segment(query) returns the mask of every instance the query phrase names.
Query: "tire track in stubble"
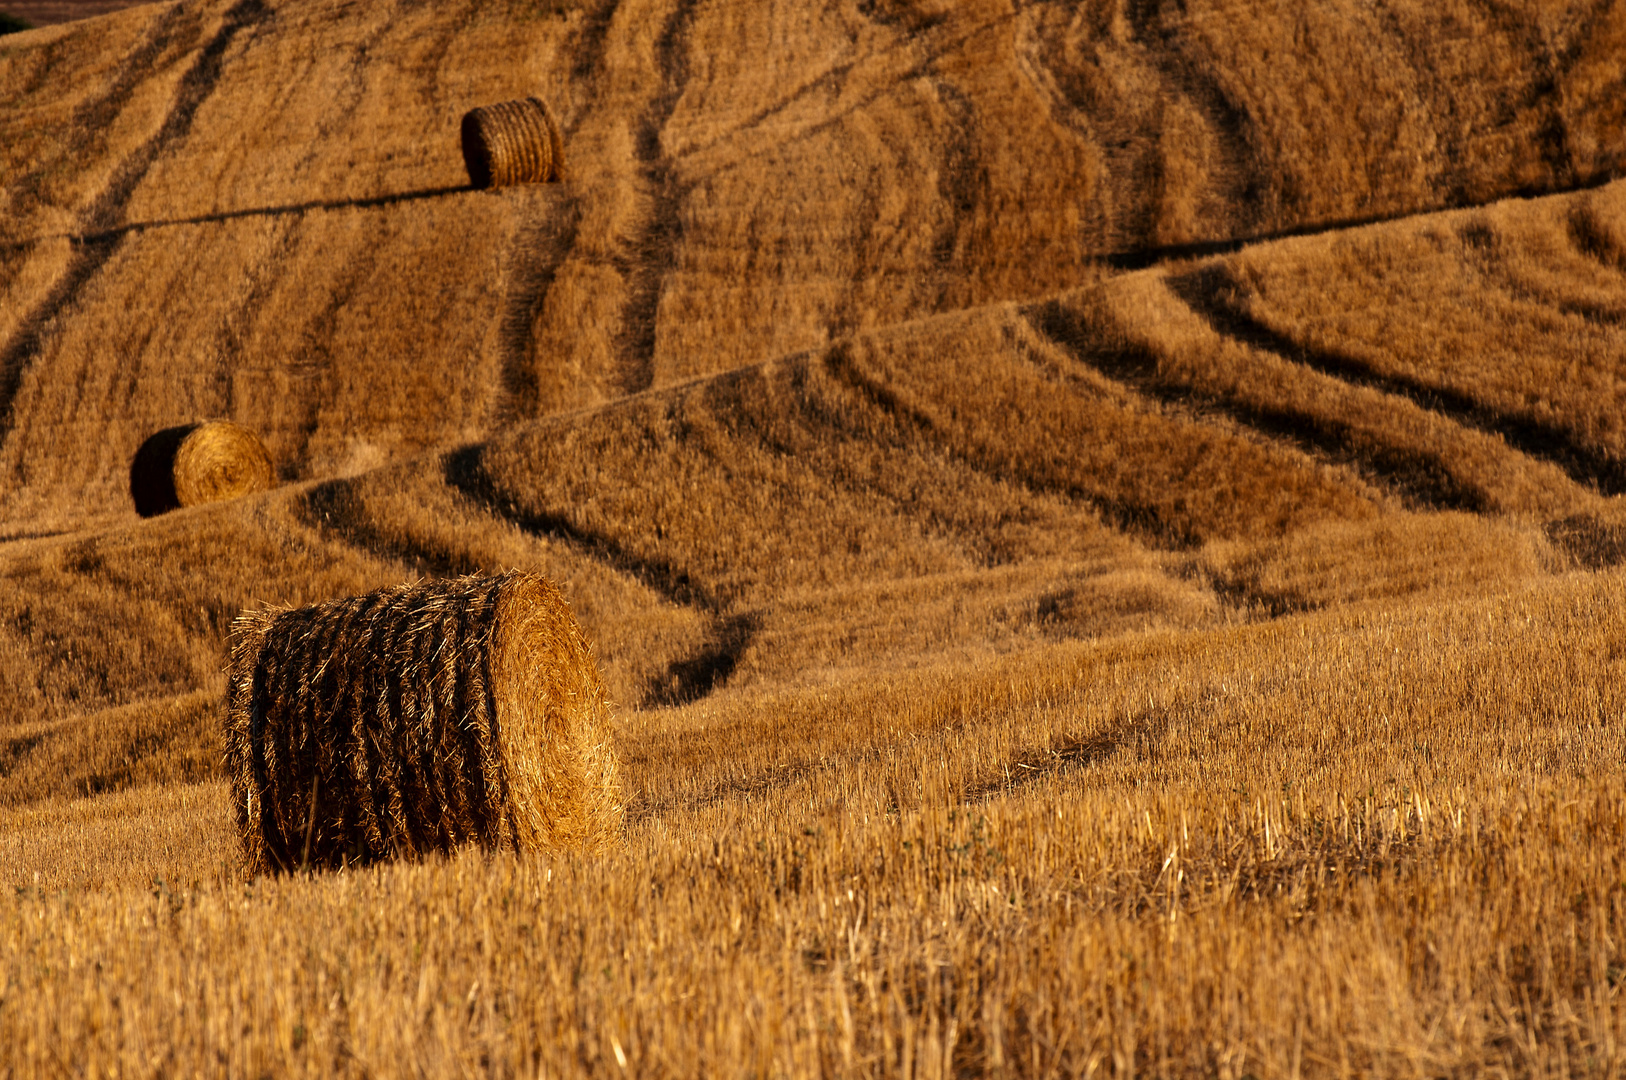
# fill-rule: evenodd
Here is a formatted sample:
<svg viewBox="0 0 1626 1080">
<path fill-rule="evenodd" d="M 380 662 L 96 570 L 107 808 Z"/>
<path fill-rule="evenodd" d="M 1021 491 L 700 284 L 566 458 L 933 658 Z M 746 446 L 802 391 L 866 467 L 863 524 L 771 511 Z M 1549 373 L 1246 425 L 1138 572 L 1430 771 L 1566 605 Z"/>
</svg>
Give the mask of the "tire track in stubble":
<svg viewBox="0 0 1626 1080">
<path fill-rule="evenodd" d="M 269 19 L 272 13 L 263 0 L 239 0 L 224 16 L 220 29 L 199 51 L 196 60 L 181 79 L 169 111 L 158 131 L 119 165 L 107 186 L 83 214 L 81 233 L 98 237 L 76 242 L 67 269 L 43 299 L 26 316 L 0 356 L 0 444 L 8 437 L 14 421 L 13 405 L 24 376 L 40 352 L 46 330 L 59 315 L 72 307 L 85 287 L 118 250 L 126 234 L 116 231 L 128 202 L 160 154 L 187 137 L 197 112 L 221 78 L 223 56 L 239 32 Z"/>
<path fill-rule="evenodd" d="M 1170 278 L 1170 290 L 1218 334 L 1353 385 L 1369 387 L 1404 400 L 1461 426 L 1501 438 L 1508 446 L 1529 457 L 1555 465 L 1580 484 L 1608 497 L 1626 493 L 1626 464 L 1578 440 L 1569 431 L 1531 416 L 1510 414 L 1479 401 L 1471 395 L 1406 374 L 1382 370 L 1364 358 L 1334 349 L 1314 349 L 1262 323 L 1243 309 L 1240 287 L 1224 267 L 1215 266 Z"/>
<path fill-rule="evenodd" d="M 1271 441 L 1287 445 L 1325 464 L 1348 468 L 1398 495 L 1402 501 L 1424 509 L 1481 512 L 1489 505 L 1489 494 L 1454 477 L 1448 460 L 1413 450 L 1372 445 L 1354 425 L 1288 408 L 1270 408 L 1260 403 L 1243 401 L 1160 376 L 1158 356 L 1148 348 L 1125 342 L 1105 343 L 1054 300 L 1028 309 L 1023 314 L 1036 332 L 1075 361 L 1133 393 L 1195 417 L 1220 416 Z M 1189 283 L 1171 283 L 1170 293 L 1191 304 Z"/>
<path fill-rule="evenodd" d="M 486 448 L 478 444 L 445 453 L 440 459 L 441 482 L 480 514 L 557 545 L 655 593 L 668 603 L 693 610 L 707 621 L 708 635 L 695 651 L 672 660 L 643 687 L 640 706 L 681 705 L 700 699 L 726 683 L 760 630 L 760 616 L 754 611 L 729 611 L 729 603 L 673 559 L 643 555 L 610 533 L 585 526 L 564 512 L 536 511 L 523 508 L 491 476 L 484 463 Z M 439 576 L 456 576 L 490 569 L 456 546 L 432 545 L 407 536 L 377 518 L 368 507 L 361 479 L 340 479 L 321 482 L 296 501 L 297 513 L 312 528 L 357 550 Z"/>
<path fill-rule="evenodd" d="M 616 342 L 618 368 L 613 377 L 620 394 L 638 393 L 653 384 L 660 295 L 666 274 L 675 266 L 676 251 L 682 235 L 681 212 L 693 185 L 682 180 L 662 149 L 662 135 L 686 87 L 689 76 L 687 53 L 689 35 L 700 0 L 678 0 L 655 43 L 656 69 L 663 86 L 650 103 L 638 131 L 635 149 L 642 180 L 652 192 L 652 206 L 646 226 L 617 268 L 628 285 L 628 297 L 622 309 L 622 323 Z"/>
</svg>

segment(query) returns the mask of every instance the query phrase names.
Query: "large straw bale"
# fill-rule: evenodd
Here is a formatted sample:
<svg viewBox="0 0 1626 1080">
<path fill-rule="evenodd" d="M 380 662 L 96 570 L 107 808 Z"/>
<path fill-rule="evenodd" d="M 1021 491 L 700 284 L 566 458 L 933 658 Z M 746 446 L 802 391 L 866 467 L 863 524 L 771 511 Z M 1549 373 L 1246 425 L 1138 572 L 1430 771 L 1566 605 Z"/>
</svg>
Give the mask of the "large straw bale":
<svg viewBox="0 0 1626 1080">
<path fill-rule="evenodd" d="M 250 430 L 229 421 L 210 421 L 168 428 L 149 437 L 138 450 L 131 465 L 130 490 L 138 512 L 148 517 L 174 509 L 234 498 L 271 488 L 275 474 L 270 457 L 261 440 Z"/>
<path fill-rule="evenodd" d="M 239 834 L 250 873 L 409 857 L 466 843 L 525 851 L 605 848 L 620 832 L 617 768 L 607 701 L 592 651 L 559 591 L 535 574 L 511 573 L 412 583 L 302 609 L 246 611 L 234 623 L 225 742 Z"/>
<path fill-rule="evenodd" d="M 559 127 L 545 102 L 535 96 L 471 109 L 463 118 L 461 128 L 462 148 L 471 183 L 476 188 L 556 181 L 563 177 L 564 147 Z"/>
</svg>

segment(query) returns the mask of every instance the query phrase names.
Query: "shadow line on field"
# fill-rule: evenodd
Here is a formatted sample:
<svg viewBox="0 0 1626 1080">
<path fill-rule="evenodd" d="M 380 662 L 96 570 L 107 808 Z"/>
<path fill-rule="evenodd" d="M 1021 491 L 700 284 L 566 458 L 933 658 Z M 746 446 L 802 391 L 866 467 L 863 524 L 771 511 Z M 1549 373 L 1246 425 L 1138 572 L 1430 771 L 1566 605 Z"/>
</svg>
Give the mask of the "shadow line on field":
<svg viewBox="0 0 1626 1080">
<path fill-rule="evenodd" d="M 1501 437 L 1510 447 L 1530 457 L 1554 464 L 1577 482 L 1610 497 L 1626 493 L 1626 465 L 1578 441 L 1570 431 L 1535 418 L 1503 412 L 1466 394 L 1405 374 L 1381 371 L 1365 359 L 1334 350 L 1311 348 L 1267 326 L 1247 313 L 1240 302 L 1243 291 L 1226 267 L 1214 266 L 1169 278 L 1169 289 L 1219 334 L 1354 385 L 1365 386 L 1399 397 L 1465 427 Z"/>
<path fill-rule="evenodd" d="M 224 15 L 220 27 L 181 78 L 161 127 L 120 162 L 107 184 L 80 218 L 87 232 L 76 240 L 66 268 L 40 302 L 22 319 L 12 340 L 0 348 L 0 442 L 9 434 L 13 420 L 12 406 L 26 373 L 45 345 L 47 331 L 60 313 L 70 309 L 82 290 L 114 256 L 126 232 L 110 226 L 121 217 L 134 193 L 164 151 L 186 139 L 201 105 L 211 96 L 221 76 L 224 55 L 239 32 L 264 22 L 272 16 L 263 0 L 238 0 Z"/>
<path fill-rule="evenodd" d="M 607 534 L 581 526 L 561 514 L 521 509 L 490 476 L 484 465 L 485 446 L 473 444 L 445 455 L 443 481 L 482 511 L 507 522 L 531 535 L 560 543 L 650 588 L 669 602 L 691 608 L 710 619 L 709 639 L 691 655 L 671 661 L 664 672 L 649 679 L 643 689 L 643 703 L 654 707 L 682 705 L 704 697 L 727 682 L 757 635 L 761 619 L 755 612 L 725 613 L 726 602 L 672 561 L 640 554 Z"/>
<path fill-rule="evenodd" d="M 1158 745 L 1174 719 L 1170 706 L 1158 706 L 1139 712 L 1103 731 L 1061 740 L 1049 747 L 1034 747 L 1007 761 L 993 763 L 982 778 L 953 788 L 961 805 L 983 803 L 1018 792 L 1029 784 L 1100 765 L 1121 751 L 1132 753 L 1136 760 L 1148 761 L 1159 755 Z M 721 779 L 706 788 L 684 795 L 637 793 L 626 806 L 627 822 L 633 826 L 677 812 L 695 813 L 734 799 L 767 796 L 822 775 L 876 774 L 898 743 L 865 742 L 848 750 L 816 756 L 810 754 L 764 766 L 754 773 Z M 690 737 L 669 735 L 646 740 L 626 749 L 622 768 L 633 773 L 651 762 L 667 766 L 684 756 L 685 748 L 673 742 Z M 897 812 L 906 797 L 897 787 L 899 776 L 877 780 L 878 787 L 891 789 L 886 795 L 889 812 Z M 963 716 L 929 732 L 930 737 L 939 737 L 972 726 Z"/>
<path fill-rule="evenodd" d="M 1290 444 L 1305 453 L 1334 465 L 1349 467 L 1392 489 L 1405 501 L 1427 509 L 1484 512 L 1489 504 L 1489 494 L 1454 477 L 1448 462 L 1435 455 L 1394 447 L 1370 445 L 1355 426 L 1290 408 L 1271 408 L 1258 402 L 1245 402 L 1160 377 L 1158 358 L 1150 349 L 1127 342 L 1108 344 L 1077 315 L 1055 300 L 1032 307 L 1023 313 L 1037 332 L 1078 362 L 1152 400 L 1226 418 L 1261 435 Z"/>
<path fill-rule="evenodd" d="M 1184 551 L 1197 546 L 1200 541 L 1163 517 L 1154 505 L 1100 490 L 1066 478 L 1023 470 L 1019 461 L 1003 461 L 983 447 L 964 439 L 963 432 L 946 428 L 919 409 L 912 406 L 859 367 L 846 342 L 829 348 L 823 360 L 832 378 L 904 426 L 919 432 L 924 440 L 940 452 L 978 472 L 997 481 L 1019 483 L 1030 490 L 1056 495 L 1093 509 L 1105 523 L 1155 549 Z"/>
<path fill-rule="evenodd" d="M 668 601 L 693 608 L 709 618 L 708 637 L 691 653 L 669 661 L 664 670 L 646 679 L 638 705 L 653 708 L 677 706 L 699 700 L 726 683 L 757 635 L 761 620 L 756 612 L 724 614 L 711 595 L 669 564 L 640 558 L 609 538 L 584 529 L 557 515 L 526 514 L 514 508 L 484 475 L 479 463 L 482 448 L 476 445 L 448 454 L 444 466 L 446 483 L 483 512 L 511 524 L 532 535 L 561 544 L 652 589 Z M 307 525 L 332 538 L 375 557 L 402 563 L 419 573 L 436 577 L 453 577 L 493 570 L 457 547 L 431 543 L 401 533 L 376 520 L 369 511 L 360 479 L 337 479 L 319 483 L 297 501 L 298 513 Z"/>
<path fill-rule="evenodd" d="M 217 223 L 249 218 L 287 216 L 322 210 L 351 209 L 367 209 L 433 199 L 481 190 L 466 184 L 423 189 L 369 197 L 310 201 L 272 206 L 223 211 L 191 217 L 135 222 L 89 232 L 51 235 L 4 244 L 3 251 L 19 251 L 49 240 L 66 239 L 77 248 L 92 248 L 117 242 L 130 235 L 158 229 Z"/>
<path fill-rule="evenodd" d="M 1098 262 L 1114 270 L 1125 271 L 1141 270 L 1167 262 L 1199 259 L 1236 253 L 1250 247 L 1284 240 L 1339 233 L 1376 225 L 1393 224 L 1433 215 L 1477 209 L 1514 199 L 1527 200 L 1573 194 L 1598 189 L 1626 177 L 1626 170 L 1604 169 L 1597 174 L 1570 184 L 1556 185 L 1527 185 L 1507 191 L 1483 202 L 1455 202 L 1393 214 L 1377 214 L 1318 220 L 1285 228 L 1235 237 L 1105 252 L 1096 257 Z"/>
<path fill-rule="evenodd" d="M 399 535 L 379 527 L 368 514 L 364 498 L 355 479 L 334 479 L 317 484 L 297 501 L 298 511 L 306 524 L 362 551 L 410 566 L 419 573 L 437 577 L 454 577 L 478 572 L 484 568 L 464 553 Z"/>
</svg>

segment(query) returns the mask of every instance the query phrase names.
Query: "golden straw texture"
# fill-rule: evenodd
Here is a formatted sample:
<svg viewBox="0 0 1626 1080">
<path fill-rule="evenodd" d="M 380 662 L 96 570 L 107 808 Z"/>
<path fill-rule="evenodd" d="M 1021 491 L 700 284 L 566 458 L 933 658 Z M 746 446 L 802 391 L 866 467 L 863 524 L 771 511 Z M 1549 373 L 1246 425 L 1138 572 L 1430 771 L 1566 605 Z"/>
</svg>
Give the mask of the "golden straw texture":
<svg viewBox="0 0 1626 1080">
<path fill-rule="evenodd" d="M 256 434 L 230 421 L 212 421 L 167 428 L 146 439 L 131 464 L 130 491 L 139 514 L 150 517 L 173 509 L 236 498 L 272 487 L 274 482 L 274 468 L 268 452 Z"/>
<path fill-rule="evenodd" d="M 559 591 L 539 576 L 513 573 L 414 583 L 297 610 L 246 611 L 234 623 L 225 743 L 239 833 L 248 870 L 255 873 L 413 856 L 468 843 L 526 851 L 605 848 L 618 836 L 621 809 L 608 706 L 592 651 Z"/>
<path fill-rule="evenodd" d="M 546 103 L 535 96 L 472 109 L 462 120 L 461 135 L 463 153 L 472 185 L 481 188 L 556 181 L 562 177 L 564 161 L 563 142 L 559 128 Z"/>
</svg>

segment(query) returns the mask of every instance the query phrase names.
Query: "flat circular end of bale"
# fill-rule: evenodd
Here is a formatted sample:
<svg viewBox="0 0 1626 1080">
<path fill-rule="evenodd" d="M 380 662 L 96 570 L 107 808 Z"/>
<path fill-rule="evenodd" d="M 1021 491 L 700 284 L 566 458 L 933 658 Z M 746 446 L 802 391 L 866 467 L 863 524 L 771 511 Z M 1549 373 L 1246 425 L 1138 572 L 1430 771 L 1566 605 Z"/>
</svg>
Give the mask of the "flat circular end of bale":
<svg viewBox="0 0 1626 1080">
<path fill-rule="evenodd" d="M 176 503 L 184 507 L 236 498 L 268 489 L 273 485 L 274 475 L 271 459 L 260 439 L 246 428 L 228 421 L 211 421 L 194 426 L 181 440 L 174 454 L 172 474 Z"/>
<path fill-rule="evenodd" d="M 511 819 L 521 848 L 603 850 L 620 834 L 619 781 L 608 702 L 592 651 L 561 593 L 542 578 L 517 573 L 506 580 L 497 606 L 491 655 L 492 686 L 501 756 L 507 762 Z"/>
<path fill-rule="evenodd" d="M 563 177 L 564 153 L 562 134 L 549 108 L 541 98 L 535 96 L 471 109 L 462 119 L 460 134 L 462 150 L 471 185 L 480 189 L 521 184 L 553 182 Z"/>
</svg>

